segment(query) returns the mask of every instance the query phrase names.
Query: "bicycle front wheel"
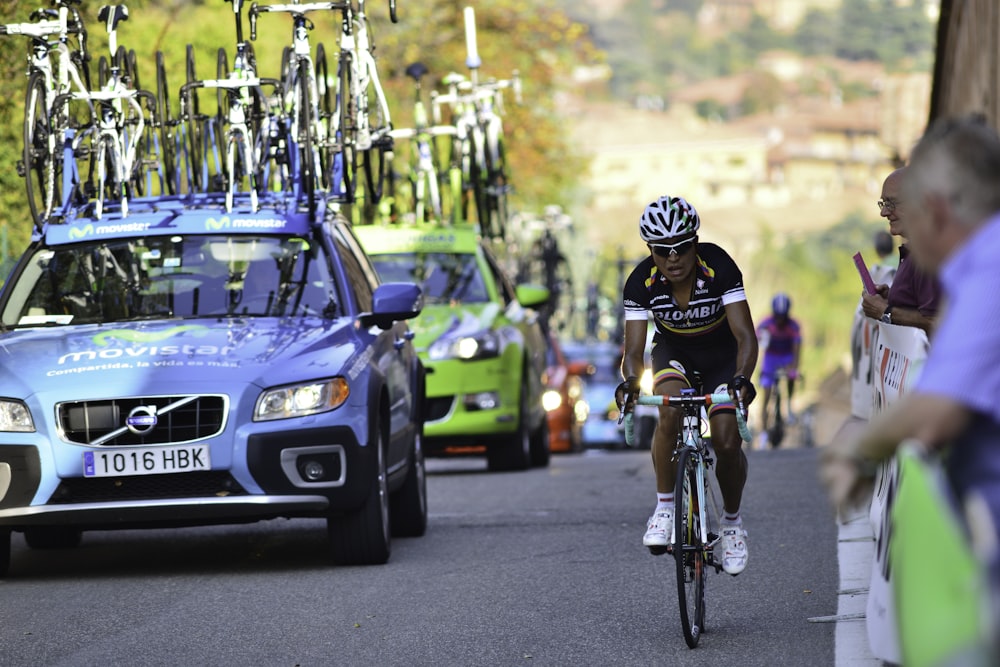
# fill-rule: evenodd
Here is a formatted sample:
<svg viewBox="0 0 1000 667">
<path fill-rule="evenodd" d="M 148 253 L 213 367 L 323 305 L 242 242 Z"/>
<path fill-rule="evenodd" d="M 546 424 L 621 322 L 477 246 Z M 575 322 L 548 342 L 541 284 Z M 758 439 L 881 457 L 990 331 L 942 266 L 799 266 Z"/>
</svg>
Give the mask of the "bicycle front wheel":
<svg viewBox="0 0 1000 667">
<path fill-rule="evenodd" d="M 685 446 L 679 453 L 677 459 L 677 475 L 674 491 L 674 540 L 672 549 L 676 564 L 678 603 L 685 641 L 690 648 L 695 648 L 704 629 L 705 606 L 704 594 L 707 566 L 705 555 L 704 537 L 701 533 L 701 514 L 708 509 L 701 506 L 698 494 L 697 471 L 697 456 Z"/>
</svg>

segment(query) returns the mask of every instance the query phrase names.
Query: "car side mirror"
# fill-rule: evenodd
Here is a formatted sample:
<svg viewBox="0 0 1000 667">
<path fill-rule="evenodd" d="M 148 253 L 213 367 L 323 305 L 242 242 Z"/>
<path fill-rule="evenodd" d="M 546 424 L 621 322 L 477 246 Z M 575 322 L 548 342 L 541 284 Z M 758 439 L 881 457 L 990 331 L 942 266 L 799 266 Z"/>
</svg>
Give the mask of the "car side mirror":
<svg viewBox="0 0 1000 667">
<path fill-rule="evenodd" d="M 368 313 L 362 313 L 359 318 L 360 324 L 364 327 L 376 326 L 382 329 L 390 329 L 396 321 L 410 319 L 419 315 L 423 306 L 423 297 L 422 288 L 415 283 L 405 282 L 390 282 L 378 286 L 373 293 L 373 304 L 372 311 Z"/>
<path fill-rule="evenodd" d="M 515 289 L 517 301 L 524 307 L 531 308 L 537 308 L 546 304 L 550 298 L 550 291 L 546 288 L 538 285 L 528 284 L 517 285 Z"/>
</svg>

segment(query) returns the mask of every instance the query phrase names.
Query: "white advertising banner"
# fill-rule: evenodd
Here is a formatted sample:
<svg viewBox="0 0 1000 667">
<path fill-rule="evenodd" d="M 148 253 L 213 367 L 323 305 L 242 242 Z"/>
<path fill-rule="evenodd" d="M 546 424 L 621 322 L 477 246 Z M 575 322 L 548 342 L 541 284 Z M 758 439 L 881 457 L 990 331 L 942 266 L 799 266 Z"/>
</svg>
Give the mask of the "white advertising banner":
<svg viewBox="0 0 1000 667">
<path fill-rule="evenodd" d="M 875 540 L 872 571 L 866 613 L 867 631 L 872 654 L 882 661 L 899 664 L 901 656 L 898 644 L 889 555 L 889 517 L 898 482 L 895 458 L 880 466 L 869 514 Z M 876 414 L 891 405 L 913 385 L 923 365 L 929 345 L 927 335 L 922 329 L 885 324 L 863 317 L 866 321 L 863 327 L 871 330 L 871 344 L 867 352 L 873 373 L 868 397 L 870 414 Z"/>
</svg>

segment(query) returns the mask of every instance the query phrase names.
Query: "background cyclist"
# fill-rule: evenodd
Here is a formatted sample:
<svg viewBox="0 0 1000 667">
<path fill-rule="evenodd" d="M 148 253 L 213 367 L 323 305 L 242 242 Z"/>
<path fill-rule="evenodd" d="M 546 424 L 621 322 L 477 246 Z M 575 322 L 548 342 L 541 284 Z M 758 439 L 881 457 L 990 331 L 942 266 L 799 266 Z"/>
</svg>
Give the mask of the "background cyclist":
<svg viewBox="0 0 1000 667">
<path fill-rule="evenodd" d="M 795 381 L 798 374 L 801 339 L 800 324 L 790 316 L 791 300 L 785 293 L 777 293 L 772 300 L 772 314 L 759 324 L 756 331 L 759 345 L 763 352 L 759 383 L 763 391 L 762 422 L 759 444 L 762 449 L 767 446 L 769 419 L 769 407 L 773 388 L 777 380 L 777 374 L 780 369 L 785 369 L 787 374 L 787 402 L 788 406 L 787 419 L 789 424 L 794 423 L 794 416 L 791 410 Z"/>
<path fill-rule="evenodd" d="M 644 368 L 644 350 L 647 337 L 647 313 L 652 312 L 655 328 L 651 358 L 655 394 L 677 395 L 692 384 L 693 373 L 700 374 L 704 391 L 738 390 L 747 406 L 756 394 L 750 379 L 756 365 L 758 345 L 740 270 L 729 254 L 715 244 L 697 242 L 700 219 L 695 209 L 681 197 L 664 196 L 647 205 L 640 219 L 639 233 L 651 252 L 633 270 L 624 284 L 625 342 L 621 373 L 626 380 L 618 388 L 619 403 L 638 392 L 638 380 Z M 724 514 L 721 527 L 724 571 L 735 576 L 746 567 L 748 555 L 745 532 L 740 514 L 741 497 L 747 476 L 747 460 L 742 448 L 734 408 L 713 406 L 710 412 L 712 439 L 717 459 L 716 474 L 723 499 Z M 676 463 L 671 460 L 677 437 L 679 410 L 662 406 L 651 446 L 656 480 L 657 501 L 642 542 L 654 554 L 664 553 L 670 541 Z"/>
</svg>

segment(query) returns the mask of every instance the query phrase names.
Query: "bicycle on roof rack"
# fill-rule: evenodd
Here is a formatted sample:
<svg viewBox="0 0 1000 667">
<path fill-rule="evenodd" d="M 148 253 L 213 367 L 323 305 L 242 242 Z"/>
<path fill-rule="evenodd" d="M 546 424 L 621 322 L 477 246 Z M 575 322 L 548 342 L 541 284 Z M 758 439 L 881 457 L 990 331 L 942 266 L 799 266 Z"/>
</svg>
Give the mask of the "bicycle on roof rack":
<svg viewBox="0 0 1000 667">
<path fill-rule="evenodd" d="M 331 88 L 325 46 L 318 44 L 314 59 L 308 33 L 315 27 L 306 14 L 318 11 L 332 11 L 340 9 L 340 2 L 322 2 L 261 5 L 254 1 L 249 11 L 251 41 L 256 39 L 258 18 L 261 13 L 288 13 L 292 19 L 292 44 L 283 49 L 281 64 L 281 109 L 283 116 L 272 128 L 272 138 L 267 151 L 275 160 L 276 169 L 293 180 L 297 194 L 307 200 L 310 214 L 315 214 L 316 194 L 328 190 L 328 166 L 331 149 L 330 128 L 335 93 Z"/>
<path fill-rule="evenodd" d="M 390 134 L 394 140 L 403 139 L 409 140 L 409 170 L 408 179 L 410 190 L 407 211 L 417 222 L 442 221 L 444 216 L 441 192 L 441 176 L 438 166 L 437 138 L 441 136 L 455 136 L 458 130 L 452 125 L 430 125 L 427 108 L 423 100 L 421 79 L 429 72 L 423 63 L 415 62 L 408 66 L 404 72 L 414 81 L 414 127 L 393 129 Z M 400 200 L 394 192 L 395 176 L 391 173 L 389 181 L 395 206 Z"/>
<path fill-rule="evenodd" d="M 489 238 L 506 239 L 508 216 L 508 195 L 510 187 L 506 163 L 506 151 L 502 120 L 503 108 L 503 91 L 510 88 L 519 102 L 521 98 L 521 84 L 519 74 L 516 70 L 510 79 L 480 82 L 478 72 L 482 64 L 478 49 L 473 7 L 466 7 L 464 15 L 467 55 L 466 64 L 470 71 L 469 79 L 458 73 L 450 73 L 443 81 L 449 92 L 433 97 L 434 122 L 441 123 L 441 108 L 447 105 L 451 110 L 451 122 L 456 128 L 449 182 L 451 186 L 452 199 L 461 203 L 461 218 L 468 221 L 473 206 L 483 235 Z"/>
<path fill-rule="evenodd" d="M 108 202 L 117 202 L 126 216 L 129 200 L 143 191 L 143 168 L 146 163 L 141 148 L 147 125 L 154 126 L 158 123 L 155 96 L 150 92 L 134 88 L 123 74 L 126 65 L 124 53 L 117 48 L 117 25 L 129 17 L 126 5 L 105 5 L 100 8 L 98 18 L 105 23 L 108 34 L 111 58 L 102 78 L 106 79 L 100 90 L 72 91 L 58 94 L 53 101 L 52 133 L 63 140 L 61 200 L 53 215 L 66 219 L 93 199 L 94 217 L 101 218 Z M 84 102 L 90 115 L 89 122 L 82 125 L 72 122 L 76 112 L 71 110 L 75 102 Z M 90 161 L 87 179 L 82 178 L 79 162 L 85 159 Z M 155 164 L 160 156 L 154 155 L 150 160 Z"/>
<path fill-rule="evenodd" d="M 390 110 L 380 79 L 374 55 L 375 49 L 368 18 L 365 12 L 365 0 L 346 0 L 336 3 L 341 11 L 342 27 L 337 72 L 336 109 L 332 115 L 330 132 L 333 148 L 328 167 L 330 171 L 329 183 L 332 196 L 347 203 L 359 202 L 366 206 L 373 206 L 380 201 L 388 174 L 389 158 L 392 151 L 392 124 Z M 390 0 L 391 21 L 396 22 L 395 2 Z M 359 173 L 363 175 L 366 185 L 358 189 Z"/>
<path fill-rule="evenodd" d="M 27 84 L 22 132 L 24 141 L 22 156 L 17 165 L 18 174 L 25 178 L 28 203 L 37 231 L 49 219 L 61 197 L 62 147 L 61 138 L 53 129 L 55 98 L 72 90 L 83 92 L 90 90 L 89 59 L 86 27 L 76 6 L 81 0 L 53 0 L 51 9 L 38 9 L 31 13 L 29 22 L 0 25 L 0 35 L 23 35 L 31 40 L 28 51 Z M 67 117 L 54 124 L 62 127 L 78 127 L 89 120 L 89 111 L 85 119 Z M 58 113 L 69 113 L 69 108 L 61 108 Z"/>
</svg>

